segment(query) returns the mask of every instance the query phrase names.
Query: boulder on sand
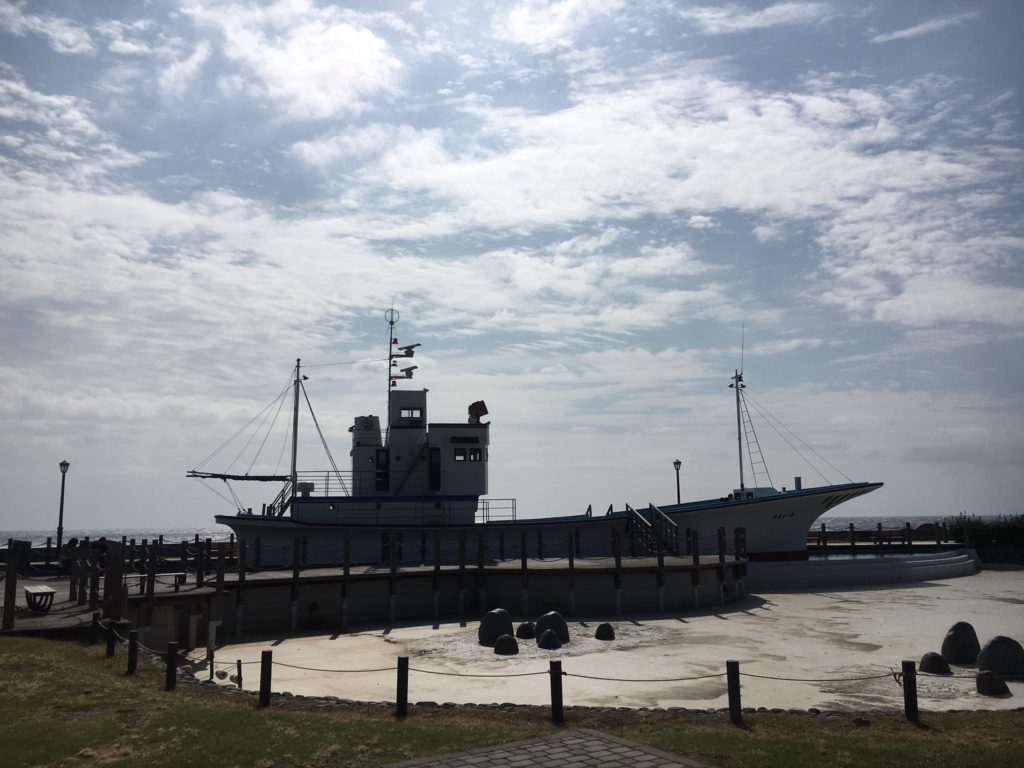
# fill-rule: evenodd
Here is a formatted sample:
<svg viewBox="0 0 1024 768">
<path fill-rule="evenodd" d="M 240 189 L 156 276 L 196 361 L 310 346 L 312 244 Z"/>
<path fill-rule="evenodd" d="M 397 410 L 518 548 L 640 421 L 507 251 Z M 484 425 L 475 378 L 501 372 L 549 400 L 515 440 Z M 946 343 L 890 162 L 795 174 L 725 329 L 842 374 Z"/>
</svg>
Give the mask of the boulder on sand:
<svg viewBox="0 0 1024 768">
<path fill-rule="evenodd" d="M 978 673 L 976 677 L 976 685 L 977 691 L 980 695 L 998 697 L 1006 697 L 1011 695 L 1007 685 L 1001 677 L 990 671 L 983 670 Z"/>
<path fill-rule="evenodd" d="M 979 670 L 990 671 L 1005 679 L 1024 679 L 1024 648 L 1014 639 L 1004 636 L 996 636 L 986 643 L 977 658 L 977 665 Z"/>
<path fill-rule="evenodd" d="M 952 672 L 948 663 L 940 654 L 933 651 L 925 654 L 921 659 L 918 666 L 918 670 L 923 673 L 938 675 L 951 675 Z"/>
<path fill-rule="evenodd" d="M 538 638 L 537 645 L 541 648 L 547 650 L 558 650 L 562 646 L 557 635 L 553 630 L 547 629 L 542 632 Z"/>
<path fill-rule="evenodd" d="M 490 611 L 482 617 L 478 631 L 478 641 L 480 645 L 493 647 L 500 636 L 513 634 L 513 627 L 511 618 L 506 610 L 499 608 Z"/>
<path fill-rule="evenodd" d="M 542 635 L 546 630 L 550 630 L 554 632 L 559 640 L 560 644 L 567 644 L 570 640 L 567 624 L 564 618 L 557 611 L 551 611 L 541 616 L 536 623 L 535 631 L 538 636 Z"/>
<path fill-rule="evenodd" d="M 602 623 L 596 628 L 595 639 L 605 641 L 610 641 L 615 639 L 615 632 L 613 626 L 609 623 Z"/>
<path fill-rule="evenodd" d="M 519 650 L 518 644 L 515 638 L 509 634 L 505 634 L 496 639 L 494 646 L 494 653 L 501 655 L 514 655 L 518 654 Z"/>
<path fill-rule="evenodd" d="M 532 621 L 526 621 L 519 625 L 516 630 L 516 637 L 520 639 L 533 639 L 536 637 L 535 626 Z"/>
<path fill-rule="evenodd" d="M 975 630 L 969 622 L 956 622 L 948 631 L 942 644 L 941 655 L 949 664 L 974 664 L 977 660 L 981 648 Z"/>
</svg>

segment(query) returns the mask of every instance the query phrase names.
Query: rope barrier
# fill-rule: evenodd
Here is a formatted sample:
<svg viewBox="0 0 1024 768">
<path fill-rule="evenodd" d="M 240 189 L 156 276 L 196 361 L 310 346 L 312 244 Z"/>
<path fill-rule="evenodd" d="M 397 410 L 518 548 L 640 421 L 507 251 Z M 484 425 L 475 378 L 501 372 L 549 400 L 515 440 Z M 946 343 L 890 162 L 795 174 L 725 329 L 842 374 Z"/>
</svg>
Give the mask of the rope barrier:
<svg viewBox="0 0 1024 768">
<path fill-rule="evenodd" d="M 288 664 L 274 661 L 272 665 L 301 670 L 328 673 L 367 673 L 393 671 L 398 668 L 394 666 L 381 668 L 355 670 L 331 669 L 314 668 Z M 248 662 L 251 663 L 260 663 L 258 662 Z"/>
<path fill-rule="evenodd" d="M 619 682 L 632 682 L 636 683 L 645 682 L 682 682 L 707 679 L 726 676 L 725 672 L 682 678 L 673 678 L 633 679 L 595 676 L 579 674 L 575 673 L 563 672 L 564 676 L 575 677 L 593 680 Z"/>
<path fill-rule="evenodd" d="M 791 678 L 761 675 L 741 671 L 739 675 L 760 679 L 780 681 L 803 682 L 819 682 L 823 683 L 836 682 L 853 682 L 887 678 L 900 673 L 890 672 L 878 675 L 847 678 Z"/>
<path fill-rule="evenodd" d="M 498 674 L 470 673 L 445 672 L 443 671 L 422 669 L 409 667 L 409 671 L 413 671 L 428 674 L 444 676 L 464 677 L 485 678 L 518 677 L 522 677 L 542 675 L 548 675 L 548 671 L 544 671 L 524 673 Z"/>
</svg>

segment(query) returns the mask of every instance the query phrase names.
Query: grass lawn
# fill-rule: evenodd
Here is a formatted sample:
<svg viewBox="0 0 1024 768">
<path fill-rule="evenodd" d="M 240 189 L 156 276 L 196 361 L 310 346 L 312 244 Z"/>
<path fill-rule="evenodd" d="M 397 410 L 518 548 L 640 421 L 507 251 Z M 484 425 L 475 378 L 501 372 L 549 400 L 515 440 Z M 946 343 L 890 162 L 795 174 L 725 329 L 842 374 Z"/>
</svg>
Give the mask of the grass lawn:
<svg viewBox="0 0 1024 768">
<path fill-rule="evenodd" d="M 163 669 L 141 660 L 137 677 L 126 677 L 123 649 L 111 660 L 105 659 L 103 647 L 7 636 L 0 643 L 0 765 L 9 768 L 24 766 L 109 766 L 255 768 L 298 766 L 369 766 L 556 733 L 545 708 L 520 708 L 512 712 L 489 709 L 411 708 L 409 717 L 398 722 L 389 710 L 371 706 L 319 707 L 307 699 L 275 699 L 270 709 L 256 709 L 254 697 L 229 695 L 215 689 L 180 684 L 175 692 L 163 692 Z M 921 726 L 911 725 L 897 715 L 867 715 L 858 725 L 855 716 L 821 717 L 764 714 L 748 715 L 744 729 L 730 725 L 726 716 L 691 713 L 604 713 L 569 708 L 566 725 L 600 730 L 719 766 L 900 766 L 1015 767 L 1022 765 L 1022 712 L 923 715 Z"/>
</svg>

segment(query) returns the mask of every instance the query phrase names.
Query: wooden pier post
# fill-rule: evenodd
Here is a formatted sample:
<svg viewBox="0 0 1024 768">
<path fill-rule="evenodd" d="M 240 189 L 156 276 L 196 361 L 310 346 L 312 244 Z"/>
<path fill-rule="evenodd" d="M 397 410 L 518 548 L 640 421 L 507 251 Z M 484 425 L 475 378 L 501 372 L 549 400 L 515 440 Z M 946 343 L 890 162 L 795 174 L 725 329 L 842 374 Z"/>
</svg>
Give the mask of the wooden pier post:
<svg viewBox="0 0 1024 768">
<path fill-rule="evenodd" d="M 659 529 L 657 533 L 657 540 L 656 544 L 657 550 L 657 563 L 656 576 L 657 598 L 657 609 L 659 613 L 664 612 L 664 547 L 663 538 Z"/>
<path fill-rule="evenodd" d="M 296 631 L 298 618 L 298 602 L 299 584 L 301 568 L 300 563 L 301 551 L 300 553 L 301 542 L 299 537 L 293 537 L 292 550 L 292 577 L 290 585 L 291 616 L 290 621 L 291 631 Z"/>
<path fill-rule="evenodd" d="M 615 611 L 618 616 L 622 613 L 622 574 L 621 551 L 621 534 L 618 528 L 613 528 L 612 545 L 614 564 Z"/>
<path fill-rule="evenodd" d="M 725 605 L 725 587 L 726 533 L 726 529 L 720 526 L 717 531 L 718 565 L 716 568 L 716 572 L 719 594 L 719 601 L 720 605 Z"/>
<path fill-rule="evenodd" d="M 568 612 L 569 616 L 575 616 L 575 588 L 574 565 L 575 558 L 574 545 L 574 534 L 571 530 L 568 535 L 567 549 L 568 557 L 568 565 L 569 571 L 568 576 L 569 598 L 569 608 Z M 578 528 L 575 533 L 578 534 Z"/>
<path fill-rule="evenodd" d="M 849 525 L 849 542 L 851 549 L 855 548 L 856 544 L 856 538 L 855 525 L 852 521 Z"/>
<path fill-rule="evenodd" d="M 826 525 L 825 523 L 820 523 L 820 532 L 818 542 L 818 546 L 827 546 L 828 540 Z"/>
<path fill-rule="evenodd" d="M 529 594 L 528 579 L 527 556 L 527 536 L 524 531 L 521 535 L 520 557 L 521 563 L 521 575 L 522 615 L 525 621 L 529 616 Z"/>
<path fill-rule="evenodd" d="M 439 628 L 440 602 L 440 580 L 441 550 L 440 533 L 435 530 L 433 540 L 433 571 L 432 576 L 434 620 L 433 627 L 435 629 Z"/>
<path fill-rule="evenodd" d="M 216 590 L 217 596 L 223 596 L 224 592 L 225 580 L 226 552 L 226 546 L 224 542 L 218 542 L 217 547 L 217 555 Z"/>
<path fill-rule="evenodd" d="M 461 628 L 466 626 L 465 609 L 465 576 L 466 554 L 466 533 L 464 529 L 459 530 L 458 548 L 459 552 L 458 579 L 457 587 L 458 591 L 458 615 Z"/>
<path fill-rule="evenodd" d="M 204 547 L 202 542 L 200 542 L 198 534 L 196 534 L 194 546 L 194 568 L 196 576 L 196 587 L 199 588 L 203 587 L 205 579 Z"/>
<path fill-rule="evenodd" d="M 477 536 L 477 575 L 476 573 L 478 596 L 478 613 L 482 615 L 487 612 L 487 608 L 485 560 L 486 551 L 484 534 L 481 531 Z"/>
<path fill-rule="evenodd" d="M 695 609 L 699 608 L 700 565 L 699 542 L 699 533 L 697 529 L 692 529 L 690 539 L 690 547 L 692 562 L 692 568 L 690 572 L 691 578 L 691 587 L 693 607 Z"/>
<path fill-rule="evenodd" d="M 244 538 L 238 539 L 237 580 L 235 631 L 236 636 L 241 636 L 244 631 L 244 610 L 246 586 L 245 587 L 248 565 L 248 539 Z"/>
<path fill-rule="evenodd" d="M 2 627 L 4 631 L 13 629 L 15 625 L 18 565 L 19 557 L 12 538 L 8 542 L 5 584 L 4 591 L 5 596 L 3 610 Z"/>
<path fill-rule="evenodd" d="M 396 615 L 398 568 L 397 538 L 395 532 L 388 533 L 388 556 L 389 566 L 388 589 L 388 617 L 389 622 L 394 623 L 396 619 Z"/>
<path fill-rule="evenodd" d="M 44 562 L 47 567 L 51 564 L 52 556 L 52 537 L 48 536 L 46 540 L 45 554 L 45 558 Z"/>
</svg>

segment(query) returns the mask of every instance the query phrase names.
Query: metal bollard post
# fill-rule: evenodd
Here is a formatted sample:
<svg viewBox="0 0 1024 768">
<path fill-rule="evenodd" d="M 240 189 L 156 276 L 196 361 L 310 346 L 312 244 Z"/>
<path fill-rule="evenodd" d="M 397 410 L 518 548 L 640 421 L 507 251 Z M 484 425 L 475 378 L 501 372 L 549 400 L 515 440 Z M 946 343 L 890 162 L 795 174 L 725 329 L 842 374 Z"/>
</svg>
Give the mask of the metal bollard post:
<svg viewBox="0 0 1024 768">
<path fill-rule="evenodd" d="M 261 654 L 261 673 L 259 695 L 259 707 L 264 708 L 270 706 L 272 665 L 272 650 L 264 650 Z"/>
<path fill-rule="evenodd" d="M 243 676 L 242 663 L 241 659 L 236 659 L 236 686 L 240 691 L 243 687 Z"/>
<path fill-rule="evenodd" d="M 396 717 L 405 717 L 407 714 L 408 702 L 408 683 L 409 661 L 407 656 L 398 656 L 397 679 L 397 687 L 396 706 L 395 711 Z"/>
<path fill-rule="evenodd" d="M 727 672 L 728 704 L 730 720 L 734 724 L 740 724 L 742 721 L 742 714 L 740 688 L 739 661 L 734 660 L 726 660 Z"/>
<path fill-rule="evenodd" d="M 138 630 L 133 629 L 129 631 L 128 648 L 127 669 L 126 671 L 127 675 L 133 675 L 137 673 L 138 659 Z"/>
<path fill-rule="evenodd" d="M 173 691 L 176 687 L 177 657 L 178 645 L 176 641 L 172 641 L 167 644 L 166 657 L 165 686 L 165 691 Z"/>
<path fill-rule="evenodd" d="M 905 715 L 907 720 L 916 723 L 919 719 L 916 679 L 916 673 L 915 662 L 911 660 L 902 660 L 902 678 L 904 698 Z"/>
<path fill-rule="evenodd" d="M 563 700 L 562 687 L 562 672 L 561 661 L 551 660 L 549 669 L 551 693 L 551 712 L 552 722 L 557 725 L 564 724 Z"/>
<path fill-rule="evenodd" d="M 102 615 L 100 611 L 94 611 L 92 614 L 89 637 L 90 644 L 94 645 L 99 642 L 99 636 L 100 622 Z"/>
</svg>

